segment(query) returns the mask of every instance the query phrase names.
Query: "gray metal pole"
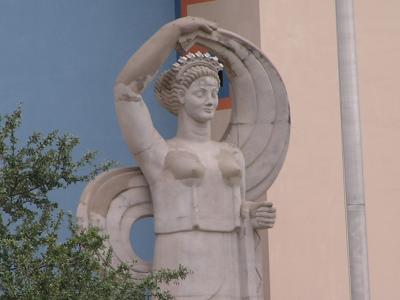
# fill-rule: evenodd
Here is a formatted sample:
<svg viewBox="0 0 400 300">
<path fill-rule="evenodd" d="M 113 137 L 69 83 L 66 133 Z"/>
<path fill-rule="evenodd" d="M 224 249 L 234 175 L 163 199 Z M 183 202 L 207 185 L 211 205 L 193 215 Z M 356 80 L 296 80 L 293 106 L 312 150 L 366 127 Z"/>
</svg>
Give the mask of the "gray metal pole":
<svg viewBox="0 0 400 300">
<path fill-rule="evenodd" d="M 337 31 L 339 74 L 341 105 L 341 116 L 345 189 L 349 264 L 351 295 L 351 300 L 370 300 L 367 243 L 367 235 L 365 209 L 363 175 L 362 152 L 358 90 L 355 33 L 353 5 L 353 0 L 336 0 Z"/>
</svg>

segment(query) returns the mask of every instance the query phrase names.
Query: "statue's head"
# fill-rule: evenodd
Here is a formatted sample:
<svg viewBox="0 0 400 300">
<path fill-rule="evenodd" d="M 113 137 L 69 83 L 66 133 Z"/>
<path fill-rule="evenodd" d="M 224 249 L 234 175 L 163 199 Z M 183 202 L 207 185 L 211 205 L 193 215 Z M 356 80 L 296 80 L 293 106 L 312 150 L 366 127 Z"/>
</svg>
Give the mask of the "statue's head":
<svg viewBox="0 0 400 300">
<path fill-rule="evenodd" d="M 174 115 L 178 115 L 181 109 L 184 109 L 190 116 L 198 121 L 205 121 L 213 117 L 218 101 L 218 93 L 220 82 L 219 73 L 224 66 L 219 62 L 217 57 L 212 56 L 208 53 L 203 54 L 198 51 L 196 54 L 190 53 L 185 56 L 180 57 L 178 61 L 174 63 L 171 69 L 164 73 L 156 83 L 155 90 L 156 97 L 165 108 Z"/>
</svg>

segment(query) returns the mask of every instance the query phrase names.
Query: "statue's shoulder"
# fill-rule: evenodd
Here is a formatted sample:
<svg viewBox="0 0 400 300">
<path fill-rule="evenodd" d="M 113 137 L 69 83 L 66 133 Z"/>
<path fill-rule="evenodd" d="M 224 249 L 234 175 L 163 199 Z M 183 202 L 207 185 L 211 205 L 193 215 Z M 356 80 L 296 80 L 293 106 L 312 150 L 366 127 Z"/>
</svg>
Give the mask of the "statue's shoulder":
<svg viewBox="0 0 400 300">
<path fill-rule="evenodd" d="M 166 145 L 167 143 L 168 148 L 175 148 L 179 147 L 179 140 L 178 142 L 177 138 L 174 138 L 166 140 Z"/>
<path fill-rule="evenodd" d="M 243 165 L 244 163 L 244 157 L 240 149 L 235 145 L 231 143 L 225 142 L 216 142 L 218 145 L 219 150 L 221 153 L 225 153 L 225 155 L 232 156 L 241 164 Z"/>
<path fill-rule="evenodd" d="M 168 146 L 168 151 L 182 150 L 191 151 L 189 150 L 193 147 L 190 147 L 190 142 L 184 140 L 176 137 L 166 140 L 167 148 Z"/>
<path fill-rule="evenodd" d="M 231 143 L 227 142 L 223 141 L 225 142 L 215 142 L 219 145 L 220 149 L 231 152 L 233 154 L 238 155 L 242 155 L 242 153 L 240 149 L 235 145 Z"/>
</svg>

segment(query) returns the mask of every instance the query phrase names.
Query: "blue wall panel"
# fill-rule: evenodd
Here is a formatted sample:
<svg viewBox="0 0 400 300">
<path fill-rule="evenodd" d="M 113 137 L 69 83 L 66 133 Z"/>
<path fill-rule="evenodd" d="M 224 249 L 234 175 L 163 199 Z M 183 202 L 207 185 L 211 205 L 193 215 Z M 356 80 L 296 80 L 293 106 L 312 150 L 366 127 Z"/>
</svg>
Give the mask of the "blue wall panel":
<svg viewBox="0 0 400 300">
<path fill-rule="evenodd" d="M 34 130 L 46 132 L 56 128 L 81 137 L 80 154 L 89 150 L 98 150 L 100 160 L 107 159 L 117 160 L 123 165 L 130 165 L 134 162 L 121 136 L 114 111 L 113 100 L 113 83 L 118 73 L 133 52 L 161 26 L 175 18 L 175 0 L 148 0 L 144 1 L 130 0 L 34 0 L 0 0 L 0 114 L 12 112 L 19 102 L 23 102 L 24 118 L 20 136 L 24 138 Z M 155 125 L 166 138 L 173 136 L 176 128 L 175 119 L 159 107 L 153 96 L 152 85 L 144 95 L 152 114 Z M 83 185 L 54 194 L 62 208 L 75 212 Z M 142 249 L 136 248 L 147 258 L 151 258 L 151 241 Z M 171 55 L 167 65 L 172 63 L 176 55 Z M 147 222 L 147 227 L 152 226 Z"/>
</svg>

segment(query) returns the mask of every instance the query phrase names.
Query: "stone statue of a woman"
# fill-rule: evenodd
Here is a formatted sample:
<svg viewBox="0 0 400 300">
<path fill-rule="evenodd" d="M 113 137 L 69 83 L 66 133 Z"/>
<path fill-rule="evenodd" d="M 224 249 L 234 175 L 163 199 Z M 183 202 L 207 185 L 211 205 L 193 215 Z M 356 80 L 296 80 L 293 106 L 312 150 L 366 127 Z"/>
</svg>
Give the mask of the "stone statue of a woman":
<svg viewBox="0 0 400 300">
<path fill-rule="evenodd" d="M 249 214 L 253 230 L 271 228 L 275 220 L 275 210 L 268 202 L 246 207 L 245 192 L 245 164 L 241 151 L 228 143 L 212 141 L 210 137 L 210 123 L 216 111 L 220 81 L 218 74 L 222 67 L 217 58 L 207 54 L 188 54 L 182 57 L 165 73 L 156 82 L 156 97 L 164 107 L 178 118 L 177 136 L 169 140 L 164 140 L 154 127 L 148 110 L 141 96 L 142 92 L 155 75 L 168 56 L 175 48 L 178 41 L 181 36 L 197 32 L 211 33 L 217 29 L 216 25 L 203 19 L 188 17 L 168 23 L 152 36 L 130 59 L 117 78 L 115 88 L 115 105 L 118 118 L 125 140 L 138 163 L 149 185 L 153 204 L 156 236 L 153 269 L 168 268 L 175 268 L 180 264 L 189 268 L 192 272 L 180 285 L 172 285 L 167 288 L 178 299 L 241 299 L 246 287 L 242 280 L 245 250 L 239 245 L 243 228 L 243 210 L 251 206 Z"/>
</svg>

